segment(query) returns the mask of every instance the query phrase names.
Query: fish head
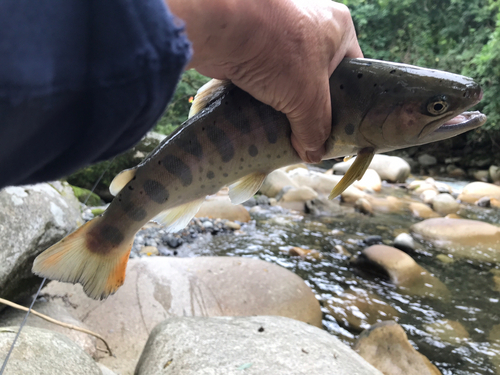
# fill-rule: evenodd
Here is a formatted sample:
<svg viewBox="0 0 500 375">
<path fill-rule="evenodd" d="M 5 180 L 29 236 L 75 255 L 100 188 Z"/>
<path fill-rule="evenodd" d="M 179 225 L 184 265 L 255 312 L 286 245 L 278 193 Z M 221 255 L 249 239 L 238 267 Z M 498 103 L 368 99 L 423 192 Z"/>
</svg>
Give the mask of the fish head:
<svg viewBox="0 0 500 375">
<path fill-rule="evenodd" d="M 486 116 L 479 112 L 464 112 L 482 99 L 482 89 L 473 79 L 456 74 L 404 64 L 386 62 L 367 59 L 345 59 L 342 73 L 335 82 L 342 81 L 342 93 L 332 94 L 332 107 L 336 100 L 348 101 L 348 109 L 343 119 L 333 114 L 334 121 L 351 124 L 350 132 L 356 135 L 355 143 L 363 147 L 371 147 L 377 152 L 381 152 L 418 145 L 449 138 L 482 125 L 486 120 Z M 342 131 L 338 130 L 337 135 Z"/>
</svg>

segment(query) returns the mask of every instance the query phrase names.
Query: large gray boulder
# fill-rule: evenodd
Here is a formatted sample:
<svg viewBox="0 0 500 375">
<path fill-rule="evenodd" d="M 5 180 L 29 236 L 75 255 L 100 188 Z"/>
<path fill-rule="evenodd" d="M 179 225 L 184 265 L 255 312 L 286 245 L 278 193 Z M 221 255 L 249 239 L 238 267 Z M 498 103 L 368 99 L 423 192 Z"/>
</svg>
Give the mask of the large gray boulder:
<svg viewBox="0 0 500 375">
<path fill-rule="evenodd" d="M 399 157 L 376 154 L 370 164 L 369 168 L 376 171 L 382 180 L 386 180 L 392 182 L 404 182 L 408 177 L 411 171 L 410 165 L 403 159 Z M 332 171 L 336 174 L 345 174 L 354 161 L 355 159 L 353 158 L 348 161 L 335 164 Z"/>
<path fill-rule="evenodd" d="M 23 374 L 50 375 L 66 374 L 77 375 L 102 375 L 102 371 L 92 358 L 82 351 L 80 347 L 65 336 L 59 333 L 43 329 L 31 327 L 24 327 L 22 332 L 11 355 L 7 365 L 5 375 L 12 375 Z M 0 328 L 0 363 L 3 363 L 17 332 L 19 327 L 16 326 Z"/>
<path fill-rule="evenodd" d="M 33 261 L 37 255 L 72 231 L 82 223 L 79 208 L 79 202 L 75 197 L 70 186 L 65 183 L 55 182 L 17 187 L 8 187 L 0 191 L 0 297 L 12 300 L 17 300 L 32 293 L 41 280 L 32 274 L 31 270 Z M 5 306 L 0 305 L 0 311 Z"/>
<path fill-rule="evenodd" d="M 281 315 L 322 327 L 322 313 L 315 295 L 302 279 L 287 269 L 257 259 L 226 257 L 173 258 L 165 257 L 134 259 L 130 260 L 124 285 L 116 293 L 105 301 L 95 301 L 88 298 L 83 292 L 81 286 L 54 282 L 50 283 L 43 291 L 49 295 L 66 296 L 71 306 L 75 306 L 72 314 L 86 324 L 91 330 L 104 336 L 113 350 L 116 357 L 104 357 L 100 361 L 112 370 L 124 375 L 132 372 L 150 333 L 156 325 L 169 317 L 186 316 L 208 317 L 225 316 Z"/>
<path fill-rule="evenodd" d="M 252 317 L 186 318 L 171 318 L 156 326 L 148 340 L 135 371 L 135 375 L 154 375 L 162 373 L 181 375 L 208 374 L 237 374 L 241 373 L 257 375 L 267 374 L 280 375 L 306 374 L 311 375 L 382 375 L 379 371 L 370 365 L 352 350 L 333 336 L 318 328 L 285 317 L 257 316 Z"/>
</svg>

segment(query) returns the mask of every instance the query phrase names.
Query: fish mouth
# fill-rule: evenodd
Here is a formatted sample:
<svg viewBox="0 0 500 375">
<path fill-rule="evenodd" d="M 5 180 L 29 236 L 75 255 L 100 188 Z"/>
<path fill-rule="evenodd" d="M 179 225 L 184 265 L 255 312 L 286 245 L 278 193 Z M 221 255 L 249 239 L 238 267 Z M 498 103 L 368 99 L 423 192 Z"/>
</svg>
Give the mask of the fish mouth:
<svg viewBox="0 0 500 375">
<path fill-rule="evenodd" d="M 480 127 L 486 122 L 487 118 L 484 114 L 478 111 L 467 111 L 469 112 L 464 112 L 458 115 L 444 123 L 438 128 L 433 133 L 443 133 L 452 132 L 457 134 Z"/>
</svg>

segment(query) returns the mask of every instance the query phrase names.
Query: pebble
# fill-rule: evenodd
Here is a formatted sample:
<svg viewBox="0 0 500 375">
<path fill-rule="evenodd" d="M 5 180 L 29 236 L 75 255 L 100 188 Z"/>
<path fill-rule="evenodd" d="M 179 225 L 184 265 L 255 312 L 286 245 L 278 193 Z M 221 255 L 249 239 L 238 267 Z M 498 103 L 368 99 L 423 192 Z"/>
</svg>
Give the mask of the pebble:
<svg viewBox="0 0 500 375">
<path fill-rule="evenodd" d="M 382 243 L 382 237 L 378 235 L 373 235 L 369 236 L 364 239 L 363 238 L 363 243 L 368 246 L 369 246 Z"/>
<path fill-rule="evenodd" d="M 394 240 L 394 247 L 395 247 L 406 252 L 415 250 L 415 243 L 411 235 L 407 233 L 400 233 Z"/>
<path fill-rule="evenodd" d="M 480 207 L 490 207 L 490 198 L 488 197 L 483 197 L 479 199 L 475 202 L 475 206 L 476 205 Z"/>
</svg>

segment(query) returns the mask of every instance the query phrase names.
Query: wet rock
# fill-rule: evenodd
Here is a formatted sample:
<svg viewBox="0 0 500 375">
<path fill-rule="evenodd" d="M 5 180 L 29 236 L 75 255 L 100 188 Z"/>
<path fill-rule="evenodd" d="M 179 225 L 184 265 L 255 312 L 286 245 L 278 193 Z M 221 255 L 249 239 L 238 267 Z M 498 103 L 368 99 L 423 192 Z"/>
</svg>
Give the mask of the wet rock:
<svg viewBox="0 0 500 375">
<path fill-rule="evenodd" d="M 423 154 L 418 157 L 418 161 L 421 166 L 426 167 L 432 166 L 437 164 L 437 160 L 435 157 L 428 154 Z"/>
<path fill-rule="evenodd" d="M 375 273 L 379 275 L 388 277 L 392 283 L 396 285 L 403 292 L 410 295 L 423 296 L 434 298 L 449 298 L 449 291 L 445 285 L 437 278 L 433 276 L 426 270 L 420 266 L 408 255 L 402 251 L 390 246 L 382 245 L 375 245 L 364 249 L 358 257 L 352 260 L 353 265 L 370 273 Z"/>
<path fill-rule="evenodd" d="M 183 244 L 183 239 L 171 234 L 167 234 L 163 236 L 162 237 L 161 239 L 164 244 L 167 245 L 172 248 L 177 248 Z"/>
<path fill-rule="evenodd" d="M 289 202 L 305 202 L 309 200 L 312 200 L 318 197 L 318 194 L 311 188 L 307 186 L 301 186 L 301 187 L 289 189 L 290 190 L 286 191 L 278 201 L 278 203 Z"/>
<path fill-rule="evenodd" d="M 237 230 L 241 229 L 241 225 L 237 223 L 230 221 L 226 221 L 224 224 L 226 227 L 232 230 Z"/>
<path fill-rule="evenodd" d="M 32 327 L 45 329 L 60 333 L 64 335 L 77 345 L 89 355 L 95 358 L 97 357 L 96 342 L 96 338 L 85 333 L 63 327 L 47 321 L 33 314 L 30 314 L 25 325 Z M 73 317 L 66 307 L 52 302 L 46 302 L 38 301 L 33 305 L 33 310 L 64 323 L 87 329 L 89 328 L 79 320 Z M 25 318 L 26 312 L 8 307 L 0 315 L 0 327 L 19 326 Z M 1 349 L 0 354 L 1 357 Z"/>
<path fill-rule="evenodd" d="M 500 186 L 483 182 L 474 182 L 465 186 L 461 194 L 459 195 L 458 199 L 463 202 L 472 204 L 481 198 L 486 196 L 491 198 L 500 199 Z"/>
<path fill-rule="evenodd" d="M 362 333 L 353 348 L 356 351 L 366 360 L 386 375 L 440 375 L 441 373 L 427 358 L 416 351 L 408 340 L 407 336 L 402 327 L 393 321 L 386 321 L 374 325 L 369 329 Z"/>
<path fill-rule="evenodd" d="M 491 199 L 488 197 L 482 197 L 475 202 L 473 203 L 477 206 L 482 207 L 490 207 L 491 205 Z"/>
<path fill-rule="evenodd" d="M 328 374 L 343 375 L 381 375 L 381 373 L 368 364 L 350 348 L 325 331 L 291 319 L 273 316 L 258 316 L 252 317 L 186 318 L 171 318 L 158 325 L 151 334 L 135 370 L 136 375 L 155 375 L 165 371 L 164 367 L 168 365 L 168 372 L 174 374 L 236 374 L 240 373 L 284 375 L 297 375 L 301 374 L 320 375 Z"/>
<path fill-rule="evenodd" d="M 302 258 L 307 258 L 319 260 L 322 259 L 322 254 L 318 251 L 317 250 L 305 249 L 298 247 L 293 247 L 289 249 L 288 254 L 291 256 L 298 256 Z"/>
<path fill-rule="evenodd" d="M 46 183 L 17 187 L 8 187 L 0 191 L 0 297 L 16 301 L 30 295 L 40 283 L 41 279 L 33 275 L 31 271 L 33 261 L 35 257 L 48 247 L 61 239 L 83 223 L 79 210 L 80 204 L 74 195 L 70 186 L 65 183 L 55 182 L 50 184 Z M 0 310 L 4 309 L 4 305 L 0 304 Z"/>
<path fill-rule="evenodd" d="M 280 201 L 284 194 L 290 190 L 295 189 L 295 187 L 291 186 L 284 186 L 280 191 L 275 197 L 276 200 L 279 201 Z"/>
<path fill-rule="evenodd" d="M 500 208 L 500 199 L 492 198 L 490 200 L 490 206 L 494 208 Z"/>
<path fill-rule="evenodd" d="M 250 221 L 250 216 L 248 212 L 243 205 L 233 205 L 228 197 L 219 197 L 214 199 L 208 199 L 201 205 L 200 209 L 196 215 L 196 217 L 202 217 L 215 218 L 226 219 L 232 221 L 246 222 Z"/>
<path fill-rule="evenodd" d="M 454 263 L 454 259 L 447 255 L 443 254 L 439 254 L 436 256 L 436 260 L 437 259 L 443 263 L 448 264 Z"/>
<path fill-rule="evenodd" d="M 425 326 L 425 330 L 436 338 L 440 340 L 456 346 L 463 344 L 463 342 L 468 340 L 470 336 L 464 326 L 459 322 L 446 319 L 442 319 L 444 320 L 439 320 L 431 324 Z"/>
<path fill-rule="evenodd" d="M 446 170 L 449 176 L 451 177 L 458 178 L 462 178 L 466 176 L 467 176 L 467 174 L 463 169 L 458 167 L 454 165 L 448 165 L 446 168 Z"/>
<path fill-rule="evenodd" d="M 257 205 L 266 206 L 270 205 L 269 198 L 265 195 L 260 195 L 256 197 L 256 203 Z"/>
<path fill-rule="evenodd" d="M 358 199 L 367 197 L 367 194 L 364 192 L 351 185 L 341 194 L 341 199 L 343 202 L 350 203 L 354 204 Z"/>
<path fill-rule="evenodd" d="M 434 185 L 440 194 L 441 193 L 449 193 L 449 194 L 453 193 L 453 189 L 448 185 L 445 183 L 437 181 L 434 181 Z"/>
<path fill-rule="evenodd" d="M 414 251 L 415 247 L 415 243 L 413 239 L 410 234 L 406 233 L 400 233 L 394 240 L 394 247 L 401 250 L 406 252 L 410 252 Z"/>
<path fill-rule="evenodd" d="M 429 241 L 446 253 L 451 254 L 455 257 L 489 262 L 500 262 L 500 228 L 490 224 L 473 220 L 436 218 L 434 219 L 429 219 L 413 225 L 410 229 L 413 235 L 424 240 Z"/>
<path fill-rule="evenodd" d="M 374 197 L 367 195 L 366 198 L 375 212 L 390 213 L 395 213 L 402 212 L 405 208 L 407 204 L 398 198 L 390 196 L 383 198 Z"/>
<path fill-rule="evenodd" d="M 433 199 L 439 194 L 439 192 L 433 189 L 429 189 L 424 191 L 420 194 L 420 199 L 426 204 L 431 204 Z"/>
<path fill-rule="evenodd" d="M 494 184 L 500 182 L 500 168 L 499 166 L 491 165 L 489 169 L 489 176 L 491 180 Z"/>
<path fill-rule="evenodd" d="M 354 291 L 349 291 L 340 296 L 329 299 L 325 304 L 330 313 L 338 323 L 347 328 L 359 331 L 369 328 L 371 325 L 381 321 L 390 320 L 397 320 L 400 314 L 379 296 L 361 289 Z"/>
<path fill-rule="evenodd" d="M 336 176 L 320 173 L 314 171 L 310 171 L 303 169 L 295 169 L 289 173 L 290 178 L 292 179 L 297 186 L 306 186 L 312 189 L 319 194 L 325 195 L 329 195 L 331 191 L 334 187 L 340 180 L 342 176 Z"/>
<path fill-rule="evenodd" d="M 381 190 L 381 179 L 377 172 L 375 170 L 371 169 L 367 169 L 367 170 L 361 179 L 357 181 L 355 181 L 353 185 L 359 189 L 363 191 L 366 190 L 371 190 L 377 192 Z"/>
<path fill-rule="evenodd" d="M 370 164 L 369 168 L 376 171 L 382 180 L 386 180 L 392 182 L 405 182 L 411 171 L 410 165 L 403 159 L 399 157 L 376 154 Z M 336 174 L 345 174 L 354 161 L 354 158 L 346 162 L 338 163 L 333 166 L 333 172 Z"/>
<path fill-rule="evenodd" d="M 457 214 L 449 214 L 445 216 L 445 218 L 450 219 L 461 219 L 462 217 Z"/>
<path fill-rule="evenodd" d="M 409 204 L 409 208 L 413 215 L 414 216 L 418 218 L 424 219 L 440 217 L 440 215 L 434 211 L 428 206 L 426 204 L 415 202 L 413 202 Z"/>
<path fill-rule="evenodd" d="M 243 206 L 249 207 L 253 207 L 257 205 L 257 202 L 255 198 L 253 197 L 242 203 Z"/>
<path fill-rule="evenodd" d="M 489 171 L 487 170 L 476 170 L 472 172 L 472 177 L 478 181 L 488 182 L 489 180 Z"/>
<path fill-rule="evenodd" d="M 116 294 L 103 301 L 94 301 L 85 296 L 80 285 L 71 285 L 52 281 L 43 291 L 49 295 L 67 295 L 68 302 L 75 307 L 71 314 L 80 319 L 94 331 L 103 334 L 115 351 L 116 358 L 104 357 L 99 361 L 117 373 L 131 373 L 149 334 L 155 325 L 169 317 L 182 316 L 197 316 L 201 317 L 222 316 L 280 315 L 303 321 L 318 327 L 322 326 L 322 315 L 319 304 L 314 294 L 301 278 L 281 267 L 257 259 L 221 257 L 176 258 L 168 257 L 143 258 L 130 259 L 127 269 L 127 276 L 123 285 Z"/>
<path fill-rule="evenodd" d="M 444 216 L 445 215 L 455 213 L 459 210 L 459 204 L 450 194 L 446 193 L 442 193 L 434 197 L 432 201 L 432 206 L 434 210 L 439 214 Z"/>
<path fill-rule="evenodd" d="M 368 200 L 364 198 L 359 198 L 355 203 L 355 209 L 364 214 L 369 215 L 373 215 L 373 208 L 371 204 Z"/>
<path fill-rule="evenodd" d="M 60 333 L 44 329 L 26 326 L 23 330 L 17 342 L 15 349 L 12 353 L 6 368 L 6 374 L 32 374 L 43 375 L 68 374 L 69 369 L 72 375 L 102 375 L 101 370 L 91 357 L 82 350 L 77 344 L 73 342 L 64 335 Z M 14 339 L 19 327 L 16 326 L 0 328 L 0 362 L 2 363 Z"/>
<path fill-rule="evenodd" d="M 340 205 L 338 200 L 330 200 L 325 196 L 319 196 L 312 200 L 305 202 L 306 213 L 309 213 L 315 215 L 323 215 L 336 216 L 342 214 L 343 210 Z"/>
<path fill-rule="evenodd" d="M 280 192 L 283 187 L 287 186 L 291 186 L 298 187 L 290 178 L 287 173 L 281 170 L 275 170 L 268 175 L 264 181 L 260 189 L 260 193 L 269 197 L 274 197 Z"/>
<path fill-rule="evenodd" d="M 382 237 L 379 235 L 370 235 L 372 236 L 367 236 L 367 237 L 363 239 L 363 243 L 367 246 L 369 246 L 382 243 Z"/>
</svg>

